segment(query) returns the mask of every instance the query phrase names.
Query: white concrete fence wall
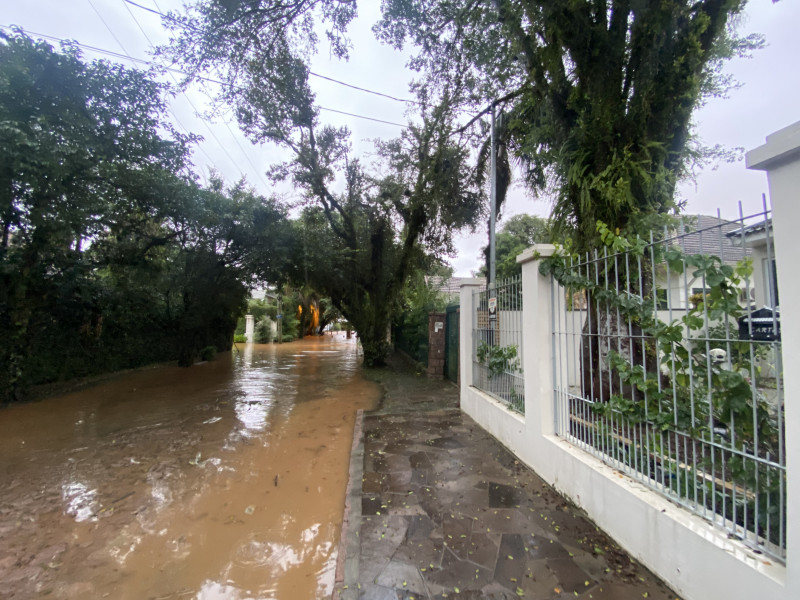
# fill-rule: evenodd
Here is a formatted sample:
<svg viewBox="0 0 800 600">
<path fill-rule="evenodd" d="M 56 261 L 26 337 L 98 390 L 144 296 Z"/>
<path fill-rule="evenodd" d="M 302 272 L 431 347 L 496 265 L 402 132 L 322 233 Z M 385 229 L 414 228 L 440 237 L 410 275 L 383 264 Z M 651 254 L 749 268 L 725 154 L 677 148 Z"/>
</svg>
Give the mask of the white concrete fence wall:
<svg viewBox="0 0 800 600">
<path fill-rule="evenodd" d="M 787 487 L 786 565 L 781 565 L 728 538 L 724 532 L 609 466 L 555 434 L 551 315 L 552 282 L 538 273 L 540 259 L 552 254 L 553 246 L 536 245 L 517 257 L 522 266 L 523 306 L 523 372 L 525 380 L 525 414 L 521 416 L 472 386 L 472 336 L 474 314 L 473 293 L 480 283 L 475 280 L 465 282 L 461 289 L 461 318 L 460 345 L 462 409 L 542 477 L 587 512 L 600 527 L 687 600 L 797 600 L 800 596 L 800 437 L 792 434 L 800 431 L 800 370 L 793 367 L 800 363 L 800 299 L 800 279 L 793 265 L 798 248 L 797 230 L 800 225 L 800 122 L 767 138 L 767 144 L 747 154 L 748 168 L 767 170 L 773 210 L 774 233 L 778 267 L 778 285 L 784 308 L 781 318 L 784 369 Z"/>
</svg>

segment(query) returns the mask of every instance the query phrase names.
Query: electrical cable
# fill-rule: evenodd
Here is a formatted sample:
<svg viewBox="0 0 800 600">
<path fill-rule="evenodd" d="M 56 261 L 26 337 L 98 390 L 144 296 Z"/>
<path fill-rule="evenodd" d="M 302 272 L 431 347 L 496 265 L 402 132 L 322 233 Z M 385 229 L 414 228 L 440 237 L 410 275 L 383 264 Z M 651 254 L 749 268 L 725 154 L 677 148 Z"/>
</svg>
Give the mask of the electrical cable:
<svg viewBox="0 0 800 600">
<path fill-rule="evenodd" d="M 186 92 L 182 90 L 182 94 L 196 114 L 203 123 L 207 130 L 228 158 L 233 166 L 238 169 L 241 177 L 244 178 L 244 173 L 238 166 L 236 161 L 219 139 L 207 121 L 200 116 L 201 114 L 199 110 Z M 123 5 L 149 44 L 152 49 L 155 45 L 127 4 L 123 1 Z M 235 137 L 226 122 L 225 124 L 234 140 L 261 180 L 267 190 L 269 186 L 253 163 L 249 156 L 244 150 Z M 178 83 L 177 79 L 170 71 L 170 75 L 175 83 Z"/>
<path fill-rule="evenodd" d="M 163 67 L 154 62 L 109 50 L 71 40 L 66 39 L 39 33 L 21 28 L 16 26 L 0 25 L 0 29 L 4 29 L 12 31 L 19 31 L 26 34 L 60 43 L 65 43 L 72 44 L 80 48 L 122 60 L 126 60 L 146 66 L 163 68 L 171 72 L 189 76 L 189 74 L 176 68 Z M 409 126 L 393 122 L 380 120 L 375 118 L 320 106 L 318 107 L 322 110 L 339 113 L 361 119 L 389 124 L 404 128 Z M 232 85 L 219 80 L 203 76 L 196 76 L 197 80 L 216 84 L 227 87 L 233 87 Z"/>
<path fill-rule="evenodd" d="M 338 79 L 318 73 L 309 70 L 309 75 L 338 84 L 339 85 L 399 102 L 409 104 L 424 105 L 424 103 L 417 100 L 401 98 L 388 94 L 367 88 L 348 83 Z M 171 21 L 182 27 L 188 27 L 170 15 L 141 5 L 131 0 L 122 0 L 123 2 L 159 16 L 163 18 Z"/>
<path fill-rule="evenodd" d="M 87 0 L 101 21 L 123 51 L 122 57 L 128 57 L 134 60 L 124 45 L 114 32 L 93 3 L 92 0 Z M 174 120 L 186 135 L 191 135 L 189 131 L 178 117 L 174 110 L 168 105 L 168 110 Z M 196 146 L 206 157 L 210 164 L 214 165 L 215 162 L 201 145 Z M 205 174 L 201 173 L 205 179 Z"/>
</svg>

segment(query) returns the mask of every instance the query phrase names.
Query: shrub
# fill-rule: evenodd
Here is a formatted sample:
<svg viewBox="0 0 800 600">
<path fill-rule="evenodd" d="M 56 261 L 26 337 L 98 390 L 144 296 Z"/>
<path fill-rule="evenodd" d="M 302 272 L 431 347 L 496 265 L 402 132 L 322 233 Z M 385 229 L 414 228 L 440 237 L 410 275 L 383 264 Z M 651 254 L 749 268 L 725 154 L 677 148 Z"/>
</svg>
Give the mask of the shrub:
<svg viewBox="0 0 800 600">
<path fill-rule="evenodd" d="M 246 343 L 247 339 L 245 334 L 235 334 L 233 339 L 234 343 Z"/>
<path fill-rule="evenodd" d="M 200 350 L 200 359 L 203 361 L 210 361 L 214 359 L 216 355 L 217 351 L 216 346 L 207 346 Z"/>
<path fill-rule="evenodd" d="M 272 321 L 266 317 L 256 323 L 254 334 L 256 343 L 263 344 L 270 342 L 272 335 Z"/>
</svg>

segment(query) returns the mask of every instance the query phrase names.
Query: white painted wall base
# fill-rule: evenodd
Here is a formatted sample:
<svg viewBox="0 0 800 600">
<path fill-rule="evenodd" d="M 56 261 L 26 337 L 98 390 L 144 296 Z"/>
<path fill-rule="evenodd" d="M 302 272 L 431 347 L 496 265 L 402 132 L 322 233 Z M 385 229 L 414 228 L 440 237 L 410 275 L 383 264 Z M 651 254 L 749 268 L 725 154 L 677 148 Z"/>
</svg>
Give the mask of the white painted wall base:
<svg viewBox="0 0 800 600">
<path fill-rule="evenodd" d="M 546 481 L 584 510 L 594 522 L 643 564 L 663 579 L 685 600 L 795 600 L 799 597 L 785 587 L 786 568 L 752 552 L 739 542 L 730 540 L 719 530 L 639 483 L 615 470 L 581 449 L 558 437 L 539 435 L 536 425 L 475 388 L 469 387 L 461 398 L 461 408 Z"/>
</svg>

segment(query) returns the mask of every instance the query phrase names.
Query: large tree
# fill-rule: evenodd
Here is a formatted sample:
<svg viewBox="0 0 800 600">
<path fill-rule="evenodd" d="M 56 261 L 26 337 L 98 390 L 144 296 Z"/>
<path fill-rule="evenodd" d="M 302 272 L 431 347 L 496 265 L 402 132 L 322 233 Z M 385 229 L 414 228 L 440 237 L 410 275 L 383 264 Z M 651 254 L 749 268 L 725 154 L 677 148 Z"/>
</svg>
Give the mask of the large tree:
<svg viewBox="0 0 800 600">
<path fill-rule="evenodd" d="M 743 7 L 745 0 L 520 0 L 429 2 L 420 0 L 386 0 L 383 19 L 376 28 L 379 37 L 399 48 L 410 42 L 418 51 L 412 62 L 429 80 L 455 77 L 454 69 L 468 70 L 473 83 L 469 100 L 476 103 L 499 100 L 504 114 L 500 137 L 526 168 L 527 181 L 535 188 L 554 192 L 553 224 L 571 230 L 583 249 L 597 240 L 596 223 L 599 219 L 613 228 L 634 226 L 650 215 L 673 211 L 675 186 L 698 153 L 691 143 L 691 115 L 707 94 L 723 93 L 727 80 L 718 73 L 723 58 L 758 43 L 757 38 L 743 40 L 733 37 L 732 21 Z"/>
<path fill-rule="evenodd" d="M 323 125 L 309 83 L 308 59 L 318 46 L 315 18 L 328 25 L 327 34 L 333 53 L 344 58 L 349 50 L 344 30 L 356 12 L 354 1 L 328 1 L 288 4 L 260 1 L 236 3 L 205 0 L 196 3 L 186 16 L 171 15 L 165 20 L 176 34 L 170 46 L 163 51 L 186 68 L 192 76 L 211 71 L 224 82 L 219 101 L 233 108 L 243 130 L 253 141 L 274 143 L 288 151 L 290 159 L 270 169 L 272 178 L 291 182 L 310 204 L 303 221 L 302 265 L 298 264 L 292 277 L 328 295 L 358 332 L 367 365 L 381 364 L 389 348 L 387 333 L 399 293 L 425 253 L 440 254 L 453 251 L 453 231 L 474 224 L 480 211 L 480 181 L 475 170 L 467 167 L 471 148 L 464 134 L 456 132 L 452 96 L 460 94 L 465 82 L 456 79 L 442 86 L 421 86 L 424 101 L 415 125 L 410 125 L 398 139 L 378 145 L 379 162 L 369 167 L 351 154 L 348 131 Z"/>
<path fill-rule="evenodd" d="M 571 234 L 575 250 L 586 251 L 599 245 L 598 222 L 604 222 L 607 231 L 641 232 L 679 208 L 675 200 L 675 186 L 702 154 L 692 143 L 692 113 L 709 94 L 723 94 L 728 81 L 719 73 L 723 58 L 757 45 L 758 39 L 736 39 L 732 27 L 746 0 L 517 0 L 430 2 L 423 0 L 386 0 L 382 21 L 376 28 L 379 37 L 399 48 L 410 42 L 418 51 L 412 61 L 427 81 L 469 76 L 473 83 L 465 100 L 476 105 L 492 101 L 500 114 L 498 155 L 517 157 L 532 189 L 550 192 L 554 198 L 551 221 L 561 236 Z M 636 364 L 652 359 L 641 345 L 632 343 L 639 330 L 619 331 L 620 325 L 598 301 L 592 301 L 583 339 L 586 387 L 607 400 L 615 373 L 590 367 L 607 363 L 611 340 L 619 340 Z M 627 281 L 621 272 L 608 272 L 609 281 Z M 644 281 L 642 289 L 649 295 L 652 282 Z"/>
<path fill-rule="evenodd" d="M 225 188 L 219 181 L 204 189 L 191 178 L 188 157 L 190 139 L 173 132 L 165 116 L 164 89 L 145 73 L 102 62 L 85 63 L 75 49 L 68 46 L 59 51 L 21 35 L 1 35 L 0 40 L 0 226 L 0 402 L 21 397 L 30 385 L 178 358 L 188 366 L 200 348 L 211 344 L 226 350 L 244 300 L 254 252 L 279 239 L 284 212 L 242 185 Z M 258 270 L 269 273 L 275 266 L 263 258 L 279 254 L 259 252 Z"/>
</svg>

